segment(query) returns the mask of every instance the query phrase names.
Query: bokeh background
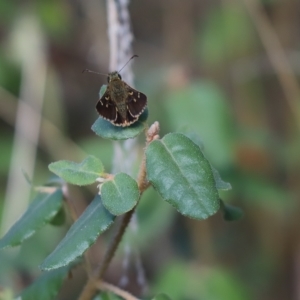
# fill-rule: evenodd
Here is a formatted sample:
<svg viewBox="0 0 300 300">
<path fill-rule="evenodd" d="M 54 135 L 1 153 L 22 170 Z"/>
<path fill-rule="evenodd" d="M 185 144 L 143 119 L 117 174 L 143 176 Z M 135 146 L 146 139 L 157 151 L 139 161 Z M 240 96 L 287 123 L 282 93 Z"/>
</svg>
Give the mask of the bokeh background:
<svg viewBox="0 0 300 300">
<path fill-rule="evenodd" d="M 231 223 L 225 222 L 220 213 L 205 221 L 200 222 L 182 217 L 152 190 L 146 192 L 132 228 L 107 276 L 107 280 L 120 285 L 138 295 L 165 292 L 175 300 L 300 299 L 300 240 L 299 236 L 300 122 L 299 85 L 300 63 L 300 2 L 295 0 L 205 0 L 142 1 L 132 0 L 130 6 L 133 33 L 135 37 L 133 48 L 139 58 L 134 61 L 135 87 L 146 94 L 149 100 L 149 123 L 158 120 L 161 125 L 161 135 L 174 131 L 190 131 L 203 141 L 206 155 L 225 181 L 231 182 L 232 190 L 220 193 L 224 201 L 241 207 L 244 212 L 243 220 Z M 113 143 L 96 137 L 90 128 L 97 117 L 95 107 L 100 86 L 107 81 L 104 77 L 81 73 L 86 67 L 103 73 L 108 72 L 110 50 L 107 35 L 106 1 L 95 0 L 51 1 L 2 1 L 0 5 L 0 205 L 1 236 L 5 233 L 27 207 L 31 194 L 26 176 L 36 185 L 42 185 L 51 175 L 47 167 L 50 162 L 62 159 L 79 161 L 88 153 L 100 157 L 108 171 L 112 167 Z M 17 293 L 32 282 L 39 274 L 38 266 L 53 249 L 66 232 L 69 223 L 63 228 L 47 227 L 26 242 L 18 249 L 0 251 L 0 297 L 7 297 L 12 291 Z M 85 281 L 84 272 L 79 269 L 65 285 L 58 299 L 75 299 Z M 79 206 L 93 198 L 90 190 L 76 189 L 73 195 Z M 95 264 L 101 257 L 103 248 L 94 248 Z"/>
</svg>

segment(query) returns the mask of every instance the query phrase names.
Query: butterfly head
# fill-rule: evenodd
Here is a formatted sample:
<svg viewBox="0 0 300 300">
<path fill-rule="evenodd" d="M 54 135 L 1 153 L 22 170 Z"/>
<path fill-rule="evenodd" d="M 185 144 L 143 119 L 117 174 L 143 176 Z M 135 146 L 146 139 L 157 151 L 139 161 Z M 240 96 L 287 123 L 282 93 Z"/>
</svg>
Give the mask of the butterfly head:
<svg viewBox="0 0 300 300">
<path fill-rule="evenodd" d="M 116 71 L 115 72 L 109 73 L 107 79 L 108 83 L 112 82 L 113 81 L 123 80 L 122 79 L 122 78 L 120 74 Z"/>
</svg>

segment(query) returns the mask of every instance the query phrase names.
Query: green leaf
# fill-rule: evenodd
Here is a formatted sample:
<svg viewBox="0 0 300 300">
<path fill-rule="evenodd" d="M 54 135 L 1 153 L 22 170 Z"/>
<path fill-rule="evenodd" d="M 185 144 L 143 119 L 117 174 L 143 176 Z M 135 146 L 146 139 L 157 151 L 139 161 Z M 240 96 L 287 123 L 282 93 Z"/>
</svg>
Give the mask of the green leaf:
<svg viewBox="0 0 300 300">
<path fill-rule="evenodd" d="M 198 146 L 185 136 L 179 133 L 170 133 L 160 140 L 153 141 L 146 150 L 146 163 L 148 180 L 152 183 L 154 187 L 166 201 L 170 203 L 183 215 L 200 220 L 205 219 L 217 212 L 219 208 L 219 198 L 210 164 L 204 156 Z"/>
<path fill-rule="evenodd" d="M 233 271 L 229 269 L 221 269 L 215 266 L 214 268 L 195 268 L 194 266 L 175 260 L 162 267 L 153 285 L 153 290 L 163 291 L 173 299 L 180 299 L 185 300 L 189 299 L 202 300 L 246 300 L 255 299 L 252 294 L 249 295 L 249 290 L 246 283 Z"/>
<path fill-rule="evenodd" d="M 100 196 L 98 194 L 91 203 L 69 230 L 66 235 L 56 248 L 45 260 L 40 267 L 43 270 L 49 270 L 62 267 L 70 263 L 83 254 L 96 240 L 99 235 L 108 229 L 113 222 L 115 217 L 110 214 L 102 205 Z"/>
<path fill-rule="evenodd" d="M 66 14 L 65 10 L 65 6 L 62 2 L 58 1 L 59 2 L 53 1 L 38 1 L 36 7 L 36 12 L 39 17 L 42 27 L 45 33 L 46 34 L 57 42 L 61 41 L 67 37 L 70 31 L 71 27 L 71 21 L 72 19 L 70 14 Z"/>
<path fill-rule="evenodd" d="M 100 98 L 104 95 L 105 91 L 106 93 L 107 85 L 102 85 L 99 92 L 99 98 Z"/>
<path fill-rule="evenodd" d="M 115 175 L 113 179 L 108 181 L 104 182 L 101 188 L 101 192 L 102 202 L 106 209 L 110 211 L 114 215 L 120 215 L 125 213 L 132 209 L 136 205 L 140 195 L 137 183 L 133 178 L 128 175 L 124 173 L 120 173 Z"/>
<path fill-rule="evenodd" d="M 66 215 L 63 205 L 60 210 L 58 212 L 49 223 L 54 226 L 61 226 L 65 223 L 66 219 Z"/>
<path fill-rule="evenodd" d="M 54 176 L 50 176 L 52 177 L 48 179 L 44 185 L 47 186 L 54 186 L 60 188 L 64 185 L 65 181 L 60 177 L 56 175 L 52 175 Z"/>
<path fill-rule="evenodd" d="M 63 160 L 49 164 L 49 170 L 62 178 L 67 182 L 73 184 L 82 186 L 83 185 L 88 185 L 94 183 L 98 177 L 102 175 L 104 170 L 102 162 L 97 158 L 93 156 L 89 156 L 80 163 L 77 163 L 69 161 Z"/>
<path fill-rule="evenodd" d="M 196 145 L 198 145 L 201 151 L 204 152 L 205 145 L 204 145 L 203 141 L 197 133 L 191 130 L 187 127 L 184 127 L 178 132 L 183 134 L 193 141 Z"/>
<path fill-rule="evenodd" d="M 60 268 L 60 269 L 47 272 L 43 273 L 36 281 L 22 292 L 15 300 L 51 300 L 55 298 L 59 291 L 66 276 L 67 276 L 69 268 Z"/>
<path fill-rule="evenodd" d="M 223 212 L 223 214 L 224 220 L 229 221 L 235 221 L 241 219 L 243 216 L 243 210 L 238 207 L 233 206 L 225 203 L 221 200 L 221 208 Z"/>
<path fill-rule="evenodd" d="M 201 151 L 204 152 L 204 146 L 203 142 L 200 138 L 198 134 L 192 131 L 191 132 L 188 128 L 184 128 L 179 132 L 185 135 L 190 139 L 197 145 L 198 145 Z M 229 190 L 232 188 L 230 183 L 224 182 L 221 177 L 218 171 L 211 165 L 211 166 L 213 173 L 214 178 L 216 183 L 216 188 L 219 190 Z"/>
<path fill-rule="evenodd" d="M 127 127 L 124 127 L 116 126 L 101 117 L 98 118 L 92 126 L 92 128 L 91 128 L 97 135 L 107 139 L 119 140 L 123 140 L 136 137 L 139 134 L 146 128 L 146 123 L 148 116 L 148 110 L 147 107 L 140 117 L 138 121 Z"/>
<path fill-rule="evenodd" d="M 180 89 L 170 90 L 166 97 L 166 101 L 163 102 L 164 107 L 168 112 L 170 126 L 174 128 L 181 128 L 188 123 L 190 128 L 196 128 L 199 135 L 204 144 L 206 156 L 213 165 L 223 169 L 229 168 L 232 164 L 234 159 L 233 157 L 234 137 L 235 130 L 225 94 L 215 83 L 201 80 L 193 82 L 189 85 Z M 197 144 L 194 137 L 193 138 L 186 134 L 191 139 Z M 185 103 L 188 98 L 188 105 Z"/>
<path fill-rule="evenodd" d="M 63 196 L 61 190 L 57 190 L 51 194 L 42 193 L 38 194 L 34 200 L 30 205 L 27 210 L 24 214 L 11 228 L 7 233 L 0 241 L 0 249 L 19 245 L 24 241 L 33 235 L 37 230 L 41 228 L 52 220 L 53 218 L 62 207 Z"/>
<path fill-rule="evenodd" d="M 218 171 L 219 170 L 217 170 L 212 166 L 211 166 L 213 173 L 214 179 L 216 184 L 216 188 L 219 190 L 230 190 L 232 188 L 230 183 L 224 182 L 221 177 Z"/>
<path fill-rule="evenodd" d="M 198 51 L 196 53 L 201 54 L 201 60 L 203 60 L 207 68 L 221 67 L 219 66 L 237 57 L 242 57 L 252 49 L 256 42 L 253 26 L 249 23 L 250 19 L 246 16 L 246 12 L 232 3 L 227 3 L 223 7 L 215 8 L 208 10 L 206 18 L 201 27 L 201 33 L 195 43 Z M 224 52 L 224 45 L 226 45 L 226 52 Z M 244 43 L 240 43 L 241 39 L 245 41 Z M 239 23 L 239 27 L 235 25 Z"/>
<path fill-rule="evenodd" d="M 163 293 L 157 295 L 151 300 L 171 300 L 171 298 L 165 294 Z"/>
</svg>

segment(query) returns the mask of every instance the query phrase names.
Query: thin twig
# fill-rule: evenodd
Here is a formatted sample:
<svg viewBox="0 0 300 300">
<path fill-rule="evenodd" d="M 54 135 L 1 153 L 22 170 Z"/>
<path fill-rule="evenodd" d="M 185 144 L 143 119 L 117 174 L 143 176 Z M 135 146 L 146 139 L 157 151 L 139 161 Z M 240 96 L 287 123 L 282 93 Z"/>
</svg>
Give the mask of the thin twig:
<svg viewBox="0 0 300 300">
<path fill-rule="evenodd" d="M 134 208 L 128 212 L 123 216 L 122 221 L 119 228 L 117 233 L 112 243 L 108 249 L 105 256 L 103 260 L 104 261 L 98 272 L 97 277 L 97 278 L 101 279 L 106 271 L 121 241 L 127 227 L 135 210 L 135 208 Z"/>
<path fill-rule="evenodd" d="M 123 290 L 118 287 L 108 283 L 102 281 L 98 281 L 94 283 L 96 287 L 100 290 L 107 291 L 114 293 L 114 294 L 119 296 L 126 300 L 140 300 L 128 292 Z"/>
<path fill-rule="evenodd" d="M 120 243 L 122 239 L 137 205 L 135 207 L 124 215 L 122 221 L 114 239 L 113 240 L 106 253 L 103 260 L 103 263 L 97 272 L 95 277 L 98 281 L 102 279 L 103 276 L 110 264 Z M 140 197 L 145 190 L 150 186 L 146 179 L 146 164 L 145 153 L 141 164 L 139 172 L 138 181 L 138 185 L 140 192 Z M 89 279 L 80 296 L 78 300 L 90 300 L 94 296 L 97 291 L 94 278 L 89 278 Z M 159 138 L 159 123 L 155 122 L 146 132 L 146 147 L 154 140 Z"/>
<path fill-rule="evenodd" d="M 108 249 L 104 258 L 104 262 L 97 273 L 97 278 L 101 279 L 108 267 L 121 241 L 127 227 L 135 210 L 136 205 L 132 210 L 128 212 L 124 215 L 118 231 L 112 243 Z M 145 153 L 140 167 L 138 179 L 138 185 L 141 196 L 146 189 L 149 185 L 146 179 L 146 164 Z M 146 148 L 151 141 L 158 138 L 159 124 L 158 122 L 155 122 L 148 130 L 146 134 Z"/>
<path fill-rule="evenodd" d="M 121 241 L 127 227 L 134 212 L 135 208 L 132 209 L 132 210 L 126 213 L 123 217 L 122 221 L 118 230 L 115 236 L 104 257 L 103 262 L 103 263 L 100 268 L 97 272 L 96 279 L 101 280 L 111 261 Z M 79 298 L 79 300 L 89 300 L 94 296 L 97 291 L 95 284 L 94 278 L 89 278 L 89 279 L 81 294 Z"/>
<path fill-rule="evenodd" d="M 137 179 L 139 189 L 141 194 L 150 186 L 150 184 L 147 180 L 146 165 L 146 160 L 145 151 L 148 146 L 153 140 L 158 139 L 159 139 L 159 132 L 160 126 L 159 128 L 159 124 L 156 120 L 150 127 L 146 132 L 146 145 L 144 151 L 142 162 L 139 172 L 138 177 L 138 181 Z"/>
<path fill-rule="evenodd" d="M 256 27 L 261 40 L 270 59 L 270 61 L 277 75 L 279 81 L 282 87 L 286 99 L 291 111 L 295 118 L 295 122 L 300 130 L 300 107 L 299 103 L 300 95 L 300 88 L 293 70 L 291 66 L 277 34 L 273 28 L 267 16 L 264 11 L 260 1 L 256 0 L 244 0 L 244 3 Z"/>
<path fill-rule="evenodd" d="M 78 218 L 79 216 L 75 206 L 72 200 L 70 199 L 69 190 L 67 183 L 65 183 L 62 188 L 63 195 L 65 200 L 66 205 L 67 204 L 71 217 L 74 223 Z"/>
</svg>

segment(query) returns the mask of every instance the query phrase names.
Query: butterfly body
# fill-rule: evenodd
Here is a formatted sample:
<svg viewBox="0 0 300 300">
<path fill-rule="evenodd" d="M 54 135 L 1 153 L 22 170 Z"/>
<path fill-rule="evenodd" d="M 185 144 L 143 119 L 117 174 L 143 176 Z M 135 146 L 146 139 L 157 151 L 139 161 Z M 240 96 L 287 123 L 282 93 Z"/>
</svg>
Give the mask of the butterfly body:
<svg viewBox="0 0 300 300">
<path fill-rule="evenodd" d="M 142 93 L 132 88 L 128 85 L 121 79 L 121 75 L 117 72 L 113 72 L 108 75 L 108 83 L 107 88 L 103 96 L 99 100 L 96 106 L 97 111 L 102 117 L 110 122 L 116 126 L 120 126 L 125 127 L 130 125 L 137 121 L 139 117 L 145 109 L 147 105 L 147 97 Z"/>
</svg>

